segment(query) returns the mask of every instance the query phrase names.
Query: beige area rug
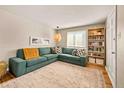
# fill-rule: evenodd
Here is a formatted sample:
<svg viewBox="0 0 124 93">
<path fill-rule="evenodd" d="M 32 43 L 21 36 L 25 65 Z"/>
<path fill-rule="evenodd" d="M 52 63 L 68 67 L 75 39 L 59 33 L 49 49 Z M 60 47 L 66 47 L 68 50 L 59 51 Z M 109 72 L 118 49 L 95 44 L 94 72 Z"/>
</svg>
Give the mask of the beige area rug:
<svg viewBox="0 0 124 93">
<path fill-rule="evenodd" d="M 0 87 L 7 88 L 98 88 L 105 87 L 104 82 L 104 80 L 102 76 L 101 72 L 96 69 L 92 69 L 75 65 L 58 61 L 56 62 L 55 62 L 39 69 L 32 72 L 24 75 L 22 76 L 11 80 L 3 83 L 0 86 Z"/>
</svg>

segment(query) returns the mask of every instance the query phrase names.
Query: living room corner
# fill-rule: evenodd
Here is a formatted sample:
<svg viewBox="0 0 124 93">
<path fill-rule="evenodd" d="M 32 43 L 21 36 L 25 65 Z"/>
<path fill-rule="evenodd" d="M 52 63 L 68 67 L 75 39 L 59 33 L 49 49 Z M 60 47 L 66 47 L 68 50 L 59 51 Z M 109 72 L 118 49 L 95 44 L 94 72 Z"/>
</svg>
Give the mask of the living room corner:
<svg viewBox="0 0 124 93">
<path fill-rule="evenodd" d="M 74 5 L 20 5 L 0 5 L 0 88 L 117 88 L 124 87 L 123 82 L 123 39 L 123 12 L 124 6 L 114 5 Z"/>
</svg>

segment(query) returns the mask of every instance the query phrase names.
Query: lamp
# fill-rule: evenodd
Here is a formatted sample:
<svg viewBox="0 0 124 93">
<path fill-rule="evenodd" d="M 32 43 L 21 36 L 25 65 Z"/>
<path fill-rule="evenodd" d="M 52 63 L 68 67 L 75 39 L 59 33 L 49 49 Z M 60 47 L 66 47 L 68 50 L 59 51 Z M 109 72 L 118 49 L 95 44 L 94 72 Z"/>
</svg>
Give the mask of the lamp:
<svg viewBox="0 0 124 93">
<path fill-rule="evenodd" d="M 54 37 L 54 41 L 57 43 L 59 43 L 61 40 L 61 34 L 60 33 L 56 33 Z"/>
<path fill-rule="evenodd" d="M 57 26 L 56 33 L 54 37 L 54 41 L 55 41 L 57 45 L 61 40 L 62 39 L 61 34 L 60 35 L 58 28 L 59 30 L 59 26 Z"/>
</svg>

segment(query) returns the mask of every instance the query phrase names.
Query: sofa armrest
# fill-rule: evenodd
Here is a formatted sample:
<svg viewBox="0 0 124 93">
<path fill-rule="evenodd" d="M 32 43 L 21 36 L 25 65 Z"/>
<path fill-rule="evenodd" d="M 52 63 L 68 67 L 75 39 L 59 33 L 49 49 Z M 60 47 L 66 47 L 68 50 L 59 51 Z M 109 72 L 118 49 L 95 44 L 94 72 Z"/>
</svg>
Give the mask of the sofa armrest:
<svg viewBox="0 0 124 93">
<path fill-rule="evenodd" d="M 22 58 L 13 57 L 9 59 L 9 71 L 15 75 L 17 77 L 23 75 L 26 71 L 26 60 L 20 59 Z"/>
<path fill-rule="evenodd" d="M 83 66 L 86 66 L 87 60 L 87 56 L 82 56 L 80 57 L 81 63 Z"/>
</svg>

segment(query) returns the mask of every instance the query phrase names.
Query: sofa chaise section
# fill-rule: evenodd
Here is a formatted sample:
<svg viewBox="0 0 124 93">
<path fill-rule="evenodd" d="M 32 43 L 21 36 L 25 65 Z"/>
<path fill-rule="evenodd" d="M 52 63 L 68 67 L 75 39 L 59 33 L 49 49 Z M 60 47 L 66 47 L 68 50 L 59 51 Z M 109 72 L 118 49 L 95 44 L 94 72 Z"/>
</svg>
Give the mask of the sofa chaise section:
<svg viewBox="0 0 124 93">
<path fill-rule="evenodd" d="M 72 53 L 74 49 L 72 48 L 64 48 L 62 49 L 63 53 L 64 54 L 59 54 L 58 60 L 65 62 L 66 62 L 78 65 L 83 66 L 85 66 L 87 61 L 87 57 L 85 56 L 79 56 L 81 57 L 77 56 L 73 56 Z"/>
</svg>

